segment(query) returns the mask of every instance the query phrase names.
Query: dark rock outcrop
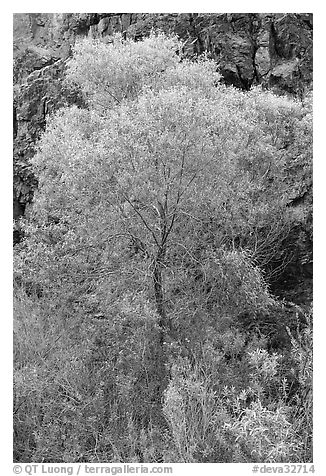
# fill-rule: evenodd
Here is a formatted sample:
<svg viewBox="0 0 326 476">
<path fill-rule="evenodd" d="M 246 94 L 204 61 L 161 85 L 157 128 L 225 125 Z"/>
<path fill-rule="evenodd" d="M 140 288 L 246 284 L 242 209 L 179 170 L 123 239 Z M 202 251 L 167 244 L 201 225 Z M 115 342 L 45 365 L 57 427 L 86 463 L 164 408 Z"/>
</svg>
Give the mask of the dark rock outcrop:
<svg viewBox="0 0 326 476">
<path fill-rule="evenodd" d="M 68 87 L 63 80 L 67 60 L 71 54 L 71 45 L 75 40 L 76 34 L 65 17 L 65 15 L 55 14 L 15 14 L 14 19 L 14 102 L 13 123 L 14 145 L 14 188 L 13 195 L 15 220 L 24 214 L 27 205 L 31 202 L 37 184 L 28 161 L 35 153 L 36 142 L 45 128 L 47 118 L 51 112 L 63 106 L 74 104 L 81 104 L 82 100 L 78 92 Z"/>
</svg>

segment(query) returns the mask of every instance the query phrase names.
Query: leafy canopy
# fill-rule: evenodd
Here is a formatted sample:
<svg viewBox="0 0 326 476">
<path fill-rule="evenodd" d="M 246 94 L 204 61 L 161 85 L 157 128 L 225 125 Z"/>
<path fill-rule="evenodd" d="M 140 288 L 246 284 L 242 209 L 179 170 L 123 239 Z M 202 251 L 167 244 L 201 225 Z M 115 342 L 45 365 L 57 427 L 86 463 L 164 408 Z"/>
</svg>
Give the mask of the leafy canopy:
<svg viewBox="0 0 326 476">
<path fill-rule="evenodd" d="M 191 63 L 181 56 L 182 44 L 175 38 L 158 34 L 137 43 L 114 35 L 111 44 L 87 40 L 77 45 L 68 69 L 68 79 L 80 87 L 88 101 L 88 109 L 72 107 L 61 110 L 53 116 L 39 145 L 39 151 L 33 161 L 39 184 L 32 213 L 33 219 L 26 227 L 25 251 L 28 255 L 30 275 L 44 282 L 70 282 L 73 288 L 77 281 L 85 285 L 85 280 L 111 278 L 115 274 L 132 280 L 131 289 L 146 289 L 146 280 L 151 277 L 152 266 L 160 261 L 161 291 L 166 277 L 186 276 L 193 280 L 196 273 L 203 274 L 209 260 L 214 270 L 216 250 L 226 250 L 240 268 L 239 277 L 247 274 L 245 263 L 249 259 L 263 266 L 280 253 L 279 244 L 289 232 L 291 219 L 285 205 L 291 191 L 283 177 L 289 160 L 287 149 L 302 122 L 306 129 L 304 108 L 297 102 L 256 89 L 246 93 L 219 84 L 214 63 L 206 58 Z M 234 305 L 257 302 L 267 293 L 262 280 L 258 287 L 262 293 L 250 299 L 247 290 L 242 300 L 235 297 L 244 288 L 236 286 Z"/>
</svg>

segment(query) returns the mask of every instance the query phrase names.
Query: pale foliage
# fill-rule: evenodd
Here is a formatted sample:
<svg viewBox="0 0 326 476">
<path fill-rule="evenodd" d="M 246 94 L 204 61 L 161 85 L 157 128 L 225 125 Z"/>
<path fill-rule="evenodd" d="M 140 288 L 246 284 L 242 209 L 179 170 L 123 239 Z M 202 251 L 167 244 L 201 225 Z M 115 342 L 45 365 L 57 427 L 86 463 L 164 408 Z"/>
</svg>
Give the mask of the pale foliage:
<svg viewBox="0 0 326 476">
<path fill-rule="evenodd" d="M 168 461 L 174 458 L 181 462 L 212 461 L 297 461 L 304 451 L 309 459 L 310 437 L 300 438 L 284 396 L 288 388 L 281 374 L 280 356 L 266 352 L 264 336 L 247 344 L 246 337 L 232 326 L 239 313 L 247 313 L 256 322 L 275 305 L 263 273 L 275 260 L 285 267 L 288 258 L 282 246 L 298 219 L 286 206 L 293 186 L 284 179 L 294 154 L 298 168 L 309 157 L 311 141 L 309 108 L 289 99 L 281 98 L 256 88 L 246 93 L 219 84 L 215 63 L 203 57 L 193 64 L 182 57 L 179 40 L 158 34 L 138 43 L 115 36 L 109 44 L 87 40 L 78 44 L 68 67 L 68 80 L 74 82 L 88 100 L 88 110 L 75 107 L 59 110 L 50 120 L 32 162 L 39 186 L 27 221 L 21 225 L 25 236 L 15 255 L 15 281 L 29 290 L 30 298 L 23 295 L 17 300 L 16 373 L 18 447 L 23 454 L 25 437 L 29 439 L 25 449 L 30 459 L 76 461 L 79 457 L 102 462 L 109 453 L 110 461 L 137 461 L 138 446 L 142 444 L 142 455 L 156 462 L 156 449 Z M 306 408 L 306 415 L 300 414 L 301 429 L 311 421 L 310 381 L 311 377 L 310 330 L 299 340 L 291 336 L 300 397 L 294 408 Z M 164 396 L 161 383 L 172 372 Z M 167 433 L 159 434 L 162 426 L 168 425 Z"/>
</svg>

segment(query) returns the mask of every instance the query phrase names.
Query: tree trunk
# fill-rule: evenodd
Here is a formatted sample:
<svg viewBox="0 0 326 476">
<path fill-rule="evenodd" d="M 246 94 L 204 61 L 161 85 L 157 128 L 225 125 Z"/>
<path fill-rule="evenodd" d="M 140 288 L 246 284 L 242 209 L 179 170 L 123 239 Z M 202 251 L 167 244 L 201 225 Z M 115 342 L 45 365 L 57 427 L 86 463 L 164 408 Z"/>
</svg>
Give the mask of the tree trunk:
<svg viewBox="0 0 326 476">
<path fill-rule="evenodd" d="M 155 377 L 157 380 L 155 401 L 161 404 L 163 397 L 163 393 L 168 383 L 167 379 L 166 358 L 165 345 L 167 330 L 167 318 L 165 306 L 164 293 L 163 272 L 165 253 L 165 247 L 163 246 L 159 251 L 156 258 L 153 271 L 153 282 L 156 305 L 157 312 L 159 316 L 159 326 L 160 326 L 157 343 L 157 348 L 153 356 L 155 360 Z"/>
<path fill-rule="evenodd" d="M 166 324 L 167 326 L 166 317 L 166 312 L 164 299 L 163 278 L 162 274 L 163 268 L 162 257 L 159 253 L 154 266 L 153 274 L 154 290 L 157 311 L 160 317 L 160 325 L 164 334 L 166 330 Z"/>
</svg>

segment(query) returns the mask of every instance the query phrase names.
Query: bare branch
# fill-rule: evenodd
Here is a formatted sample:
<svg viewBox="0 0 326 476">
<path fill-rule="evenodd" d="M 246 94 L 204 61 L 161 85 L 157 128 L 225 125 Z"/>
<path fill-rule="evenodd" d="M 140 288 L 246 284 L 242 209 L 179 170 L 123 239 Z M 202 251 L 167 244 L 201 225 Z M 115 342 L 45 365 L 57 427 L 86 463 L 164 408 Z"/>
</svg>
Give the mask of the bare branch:
<svg viewBox="0 0 326 476">
<path fill-rule="evenodd" d="M 154 232 L 151 228 L 147 223 L 143 216 L 126 195 L 123 195 L 123 197 L 130 205 L 136 213 L 140 218 L 144 224 L 147 229 L 149 230 L 152 235 L 157 246 L 160 247 L 159 243 Z"/>
<path fill-rule="evenodd" d="M 180 192 L 180 188 L 178 191 L 177 198 L 173 213 L 172 219 L 169 227 L 166 233 L 166 237 L 165 242 L 173 227 L 177 213 L 177 210 L 181 199 L 184 194 L 196 177 L 197 175 L 197 171 L 189 181 L 182 192 Z"/>
<path fill-rule="evenodd" d="M 119 104 L 122 102 L 117 98 L 113 94 L 109 89 L 109 86 L 107 85 L 106 84 L 105 89 L 112 98 Z"/>
</svg>

